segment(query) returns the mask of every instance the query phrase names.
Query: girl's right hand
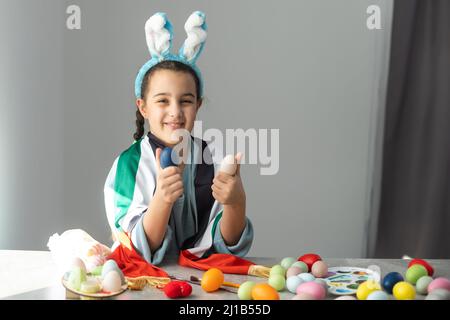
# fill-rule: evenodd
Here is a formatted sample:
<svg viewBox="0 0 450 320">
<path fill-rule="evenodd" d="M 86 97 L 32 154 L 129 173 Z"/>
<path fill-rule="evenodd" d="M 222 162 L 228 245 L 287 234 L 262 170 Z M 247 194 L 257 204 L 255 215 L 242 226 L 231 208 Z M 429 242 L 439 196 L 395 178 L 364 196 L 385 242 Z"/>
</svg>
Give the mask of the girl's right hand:
<svg viewBox="0 0 450 320">
<path fill-rule="evenodd" d="M 184 190 L 182 176 L 181 174 L 182 172 L 180 168 L 176 166 L 173 166 L 162 169 L 160 163 L 160 158 L 162 149 L 158 148 L 156 150 L 156 161 L 158 173 L 155 195 L 155 197 L 158 197 L 168 204 L 172 204 L 183 194 Z"/>
</svg>

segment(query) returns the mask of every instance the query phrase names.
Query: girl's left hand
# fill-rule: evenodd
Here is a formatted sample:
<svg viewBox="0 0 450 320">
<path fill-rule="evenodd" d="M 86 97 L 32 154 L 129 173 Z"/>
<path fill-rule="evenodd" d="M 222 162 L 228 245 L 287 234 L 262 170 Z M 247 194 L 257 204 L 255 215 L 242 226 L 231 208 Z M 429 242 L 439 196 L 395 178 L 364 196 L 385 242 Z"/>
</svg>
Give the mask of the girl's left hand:
<svg viewBox="0 0 450 320">
<path fill-rule="evenodd" d="M 212 195 L 217 201 L 223 205 L 245 205 L 245 201 L 246 197 L 240 174 L 240 161 L 243 154 L 239 153 L 235 156 L 237 167 L 235 175 L 231 175 L 220 171 L 213 180 L 212 191 Z"/>
</svg>

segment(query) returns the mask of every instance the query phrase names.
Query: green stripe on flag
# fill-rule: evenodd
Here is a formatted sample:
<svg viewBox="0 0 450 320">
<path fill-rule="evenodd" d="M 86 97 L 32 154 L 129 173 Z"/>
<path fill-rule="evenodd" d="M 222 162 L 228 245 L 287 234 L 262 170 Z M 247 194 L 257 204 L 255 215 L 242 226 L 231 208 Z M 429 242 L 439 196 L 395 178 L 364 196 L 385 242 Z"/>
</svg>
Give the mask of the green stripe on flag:
<svg viewBox="0 0 450 320">
<path fill-rule="evenodd" d="M 216 216 L 214 223 L 213 222 L 212 233 L 212 242 L 214 242 L 215 231 L 217 227 L 217 225 L 219 222 L 222 216 L 223 210 Z"/>
<path fill-rule="evenodd" d="M 115 225 L 117 229 L 123 231 L 120 225 L 120 222 L 127 213 L 133 199 L 136 179 L 136 175 L 141 155 L 141 141 L 138 143 L 134 143 L 126 150 L 121 154 L 118 161 L 114 184 L 115 196 L 115 207 L 121 209 L 115 216 Z"/>
</svg>

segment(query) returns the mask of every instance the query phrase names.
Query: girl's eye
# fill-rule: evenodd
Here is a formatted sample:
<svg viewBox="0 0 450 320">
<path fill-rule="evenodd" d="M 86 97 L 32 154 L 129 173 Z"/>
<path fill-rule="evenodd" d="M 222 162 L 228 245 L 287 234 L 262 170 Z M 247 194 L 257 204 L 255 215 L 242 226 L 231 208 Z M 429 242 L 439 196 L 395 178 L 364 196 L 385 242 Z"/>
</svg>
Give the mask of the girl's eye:
<svg viewBox="0 0 450 320">
<path fill-rule="evenodd" d="M 163 100 L 158 100 L 157 103 L 165 103 L 169 102 L 165 99 L 161 99 Z"/>
<path fill-rule="evenodd" d="M 183 100 L 182 102 L 184 105 L 184 103 L 188 104 L 192 104 L 193 102 L 189 100 Z"/>
</svg>

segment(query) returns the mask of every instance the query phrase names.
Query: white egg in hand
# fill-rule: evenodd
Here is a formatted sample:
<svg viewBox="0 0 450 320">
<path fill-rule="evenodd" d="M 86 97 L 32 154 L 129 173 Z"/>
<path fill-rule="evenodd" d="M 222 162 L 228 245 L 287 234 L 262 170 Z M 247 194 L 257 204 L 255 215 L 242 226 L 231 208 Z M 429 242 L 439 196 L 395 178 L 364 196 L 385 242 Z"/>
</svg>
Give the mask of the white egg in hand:
<svg viewBox="0 0 450 320">
<path fill-rule="evenodd" d="M 237 167 L 234 156 L 232 155 L 226 155 L 222 161 L 221 164 L 219 171 L 225 172 L 226 173 L 230 175 L 234 175 L 236 171 Z"/>
<path fill-rule="evenodd" d="M 102 282 L 102 288 L 104 291 L 111 292 L 116 292 L 120 290 L 121 288 L 121 279 L 119 273 L 116 271 L 110 271 L 104 278 Z"/>
</svg>

